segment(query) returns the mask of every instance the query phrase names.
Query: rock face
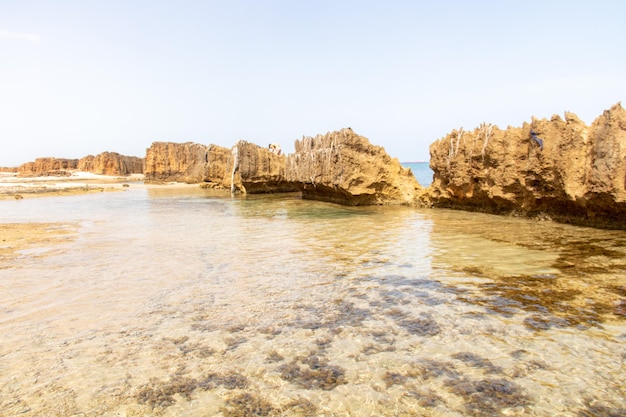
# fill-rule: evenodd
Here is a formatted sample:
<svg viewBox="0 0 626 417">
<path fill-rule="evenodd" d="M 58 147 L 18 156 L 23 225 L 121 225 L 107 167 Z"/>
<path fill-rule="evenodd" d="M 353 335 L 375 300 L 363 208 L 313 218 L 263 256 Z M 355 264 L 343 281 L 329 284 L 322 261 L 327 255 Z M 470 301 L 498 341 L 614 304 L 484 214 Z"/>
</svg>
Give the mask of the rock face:
<svg viewBox="0 0 626 417">
<path fill-rule="evenodd" d="M 202 187 L 225 189 L 247 193 L 287 192 L 300 190 L 298 185 L 285 182 L 285 157 L 272 153 L 269 149 L 244 141 L 239 141 L 231 149 L 214 145 L 205 145 L 189 142 L 185 143 L 161 142 L 156 142 L 147 150 L 146 161 L 145 181 L 154 183 L 173 182 L 202 183 Z"/>
<path fill-rule="evenodd" d="M 104 152 L 95 156 L 89 155 L 79 160 L 77 169 L 80 171 L 89 172 L 102 175 L 122 175 L 139 174 L 143 173 L 143 158 L 122 155 L 114 152 Z"/>
<path fill-rule="evenodd" d="M 340 131 L 314 137 L 306 137 L 295 143 L 296 153 L 284 156 L 245 141 L 239 141 L 230 149 L 211 145 L 207 146 L 193 143 L 155 143 L 147 150 L 146 159 L 145 180 L 149 182 L 182 181 L 193 183 L 203 183 L 203 187 L 222 188 L 248 193 L 289 192 L 302 191 L 303 198 L 326 201 L 349 205 L 419 204 L 419 197 L 425 193 L 409 169 L 403 168 L 398 160 L 387 155 L 383 148 L 371 145 L 367 139 L 354 133 L 351 129 L 344 129 Z"/>
<path fill-rule="evenodd" d="M 286 171 L 286 157 L 273 152 L 268 148 L 263 148 L 251 143 L 244 141 L 239 141 L 233 149 L 234 160 L 236 164 L 235 175 L 234 180 L 235 186 L 248 193 L 289 192 L 299 191 L 302 185 L 297 182 L 287 180 Z M 233 165 L 228 167 L 232 169 Z"/>
<path fill-rule="evenodd" d="M 76 170 L 104 175 L 127 175 L 143 172 L 143 159 L 138 157 L 126 156 L 112 152 L 104 152 L 95 156 L 90 155 L 80 159 L 68 159 L 48 157 L 38 158 L 33 162 L 28 162 L 19 166 L 17 171 L 19 176 L 67 176 L 71 175 L 70 171 Z"/>
<path fill-rule="evenodd" d="M 61 175 L 69 175 L 68 171 L 77 169 L 78 165 L 78 159 L 68 159 L 48 157 L 41 157 L 43 158 L 38 158 L 33 162 L 28 162 L 23 164 L 18 167 L 18 176 L 38 176 Z"/>
<path fill-rule="evenodd" d="M 232 149 L 215 145 L 209 145 L 207 148 L 207 155 L 206 160 L 209 161 L 205 163 L 199 168 L 203 169 L 204 175 L 202 181 L 213 187 L 220 188 L 226 188 L 230 189 L 231 187 L 233 177 L 232 172 L 234 164 L 234 157 Z"/>
<path fill-rule="evenodd" d="M 591 126 L 586 126 L 574 113 L 565 113 L 564 119 L 555 115 L 550 120 L 534 118 L 520 127 L 512 127 L 502 130 L 493 125 L 484 124 L 472 131 L 455 130 L 430 146 L 430 166 L 434 173 L 433 182 L 429 189 L 430 203 L 436 207 L 447 207 L 501 214 L 510 213 L 527 216 L 548 216 L 554 220 L 592 226 L 626 229 L 626 113 L 619 103 L 595 120 Z"/>
<path fill-rule="evenodd" d="M 313 137 L 307 137 L 295 142 L 295 153 L 287 156 L 286 180 L 290 182 L 302 184 L 303 198 L 333 202 L 348 205 L 380 205 L 403 204 L 410 205 L 417 204 L 423 190 L 409 169 L 402 167 L 398 160 L 389 156 L 382 147 L 372 145 L 367 139 L 354 133 L 349 127 L 339 131 Z"/>
<path fill-rule="evenodd" d="M 191 142 L 182 143 L 166 142 L 155 142 L 146 150 L 144 178 L 145 182 L 175 182 L 198 183 L 204 181 L 205 177 L 206 166 L 208 162 L 209 146 L 199 144 Z"/>
</svg>

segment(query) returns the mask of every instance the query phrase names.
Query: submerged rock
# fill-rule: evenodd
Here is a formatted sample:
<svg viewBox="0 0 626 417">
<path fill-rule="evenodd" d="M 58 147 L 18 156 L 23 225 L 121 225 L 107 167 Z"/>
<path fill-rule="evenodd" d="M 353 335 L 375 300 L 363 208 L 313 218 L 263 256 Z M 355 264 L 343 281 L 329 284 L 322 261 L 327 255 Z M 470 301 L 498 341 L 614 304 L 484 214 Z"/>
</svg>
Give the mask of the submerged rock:
<svg viewBox="0 0 626 417">
<path fill-rule="evenodd" d="M 456 130 L 430 145 L 430 167 L 434 171 L 433 182 L 429 188 L 429 199 L 433 206 L 473 210 L 499 214 L 548 217 L 558 221 L 598 227 L 626 229 L 626 119 L 626 113 L 618 102 L 587 127 L 574 113 L 565 112 L 564 119 L 556 115 L 549 120 L 535 118 L 521 127 L 509 127 L 504 131 L 494 125 L 484 124 L 472 131 Z"/>
</svg>

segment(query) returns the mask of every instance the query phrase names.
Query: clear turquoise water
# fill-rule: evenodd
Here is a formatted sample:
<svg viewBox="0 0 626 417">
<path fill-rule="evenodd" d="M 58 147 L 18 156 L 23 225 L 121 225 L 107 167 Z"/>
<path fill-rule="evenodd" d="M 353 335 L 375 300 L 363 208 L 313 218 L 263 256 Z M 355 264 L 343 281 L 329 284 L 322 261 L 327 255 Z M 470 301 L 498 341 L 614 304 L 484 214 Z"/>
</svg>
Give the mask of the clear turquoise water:
<svg viewBox="0 0 626 417">
<path fill-rule="evenodd" d="M 128 191 L 67 197 L 0 201 L 0 222 L 52 222 L 78 230 L 70 240 L 24 251 L 16 258 L 0 257 L 0 416 L 232 416 L 239 415 L 390 416 L 615 416 L 626 414 L 625 366 L 626 322 L 615 305 L 626 297 L 626 234 L 473 213 L 393 207 L 345 207 L 300 199 L 298 195 L 234 197 L 188 187 L 172 189 L 131 185 Z"/>
<path fill-rule="evenodd" d="M 429 162 L 402 162 L 401 165 L 407 167 L 411 169 L 414 175 L 417 180 L 422 186 L 427 187 L 432 183 L 433 172 L 429 166 Z"/>
</svg>

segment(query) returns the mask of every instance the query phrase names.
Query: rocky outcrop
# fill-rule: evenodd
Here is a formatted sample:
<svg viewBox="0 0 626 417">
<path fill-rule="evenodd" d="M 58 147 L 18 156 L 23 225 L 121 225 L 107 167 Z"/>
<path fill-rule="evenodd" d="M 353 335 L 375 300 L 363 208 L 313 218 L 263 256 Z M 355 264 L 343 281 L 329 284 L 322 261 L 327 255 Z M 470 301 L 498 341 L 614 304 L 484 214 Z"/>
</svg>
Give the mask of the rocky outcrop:
<svg viewBox="0 0 626 417">
<path fill-rule="evenodd" d="M 389 156 L 382 147 L 372 145 L 367 139 L 354 133 L 350 128 L 314 137 L 305 137 L 295 143 L 295 153 L 287 156 L 286 181 L 302 184 L 303 198 L 333 202 L 348 205 L 365 205 L 418 204 L 423 190 L 409 169 L 402 167 L 398 160 Z"/>
<path fill-rule="evenodd" d="M 76 170 L 78 166 L 78 159 L 68 159 L 48 157 L 36 158 L 34 162 L 28 162 L 23 164 L 18 167 L 18 175 L 26 177 L 31 176 L 70 176 L 69 170 Z"/>
<path fill-rule="evenodd" d="M 193 143 L 155 143 L 146 151 L 145 180 L 149 182 L 182 181 L 192 183 L 202 183 L 202 187 L 221 188 L 248 193 L 258 193 L 302 191 L 303 198 L 326 201 L 349 205 L 419 204 L 424 191 L 409 169 L 402 167 L 398 160 L 389 156 L 382 147 L 374 146 L 365 138 L 356 134 L 350 128 L 314 137 L 305 137 L 295 143 L 296 153 L 285 156 L 246 141 L 239 141 L 230 149 L 211 145 L 207 146 Z"/>
<path fill-rule="evenodd" d="M 17 170 L 19 176 L 25 177 L 34 176 L 70 176 L 72 171 L 81 171 L 104 175 L 119 175 L 124 176 L 143 172 L 143 159 L 138 157 L 126 156 L 113 152 L 104 152 L 95 156 L 89 155 L 80 159 L 69 159 L 48 157 L 38 158 L 34 161 L 25 163 L 19 166 Z"/>
<path fill-rule="evenodd" d="M 207 163 L 203 165 L 204 175 L 202 180 L 206 186 L 209 186 L 215 188 L 226 188 L 230 189 L 231 187 L 233 177 L 232 172 L 234 164 L 234 158 L 232 149 L 215 145 L 209 145 L 207 148 Z"/>
<path fill-rule="evenodd" d="M 231 149 L 215 145 L 204 145 L 193 143 L 156 142 L 147 150 L 146 159 L 145 181 L 154 183 L 173 182 L 199 183 L 206 188 L 215 188 L 247 193 L 261 193 L 299 191 L 299 186 L 285 182 L 285 157 L 277 155 L 266 148 L 244 141 L 239 141 Z"/>
<path fill-rule="evenodd" d="M 204 145 L 191 142 L 182 143 L 166 142 L 155 142 L 146 151 L 145 161 L 144 180 L 147 182 L 175 182 L 198 183 L 205 180 L 206 167 L 208 162 L 209 146 Z"/>
<path fill-rule="evenodd" d="M 298 191 L 302 188 L 300 183 L 287 180 L 286 169 L 286 156 L 277 154 L 271 150 L 246 141 L 239 141 L 233 149 L 234 161 L 236 165 L 234 170 L 235 176 L 234 175 L 235 186 L 247 193 L 289 192 Z M 233 165 L 228 168 L 232 169 Z"/>
<path fill-rule="evenodd" d="M 143 173 L 143 158 L 122 155 L 114 152 L 104 152 L 95 156 L 91 155 L 81 158 L 78 162 L 77 169 L 80 171 L 89 172 L 102 175 L 124 175 L 139 174 Z"/>
<path fill-rule="evenodd" d="M 447 207 L 501 214 L 509 213 L 527 216 L 547 216 L 555 220 L 590 226 L 626 229 L 626 113 L 618 102 L 587 127 L 574 113 L 565 112 L 564 119 L 556 115 L 549 119 L 534 119 L 520 127 L 509 127 L 504 131 L 494 125 L 484 124 L 472 131 L 455 130 L 430 146 L 430 167 L 434 171 L 433 182 L 429 189 L 430 203 L 436 207 Z"/>
</svg>

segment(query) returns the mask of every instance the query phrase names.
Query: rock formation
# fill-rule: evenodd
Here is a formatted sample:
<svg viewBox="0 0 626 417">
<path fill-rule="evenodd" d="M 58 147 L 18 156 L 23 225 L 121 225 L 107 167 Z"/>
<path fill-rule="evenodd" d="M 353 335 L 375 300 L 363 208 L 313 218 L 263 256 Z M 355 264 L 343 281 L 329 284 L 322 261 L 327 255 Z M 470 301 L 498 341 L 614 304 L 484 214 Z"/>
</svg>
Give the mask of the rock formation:
<svg viewBox="0 0 626 417">
<path fill-rule="evenodd" d="M 206 163 L 202 164 L 204 175 L 202 180 L 206 186 L 217 188 L 225 188 L 230 189 L 232 184 L 233 177 L 232 173 L 234 161 L 233 149 L 210 144 L 207 149 Z"/>
<path fill-rule="evenodd" d="M 146 158 L 145 181 L 152 182 L 182 181 L 192 183 L 202 183 L 203 187 L 222 188 L 248 193 L 287 192 L 302 191 L 303 198 L 327 201 L 348 205 L 417 204 L 424 190 L 417 182 L 409 169 L 402 167 L 398 160 L 390 157 L 381 147 L 371 145 L 367 139 L 354 133 L 350 128 L 314 137 L 305 137 L 295 143 L 296 153 L 288 155 L 280 155 L 266 148 L 244 141 L 239 141 L 230 149 L 211 145 L 207 146 L 188 142 L 183 144 L 156 142 L 147 151 Z"/>
<path fill-rule="evenodd" d="M 113 152 L 104 152 L 95 156 L 90 155 L 80 159 L 69 159 L 48 157 L 38 158 L 34 161 L 25 163 L 19 166 L 17 170 L 19 176 L 25 177 L 34 176 L 67 176 L 71 175 L 71 171 L 81 171 L 104 175 L 127 175 L 143 172 L 143 159 L 138 157 L 126 156 Z"/>
<path fill-rule="evenodd" d="M 201 183 L 202 187 L 225 189 L 247 193 L 257 193 L 299 191 L 299 186 L 285 182 L 285 157 L 276 154 L 267 149 L 245 141 L 239 141 L 231 149 L 215 145 L 204 145 L 190 142 L 184 143 L 162 142 L 156 142 L 147 150 L 146 159 L 145 181 L 151 183 L 176 182 Z"/>
<path fill-rule="evenodd" d="M 69 171 L 78 169 L 105 175 L 123 175 L 142 172 L 147 183 L 174 182 L 200 183 L 203 187 L 228 189 L 232 192 L 257 193 L 301 191 L 303 198 L 333 202 L 348 205 L 385 205 L 398 204 L 455 208 L 501 214 L 548 217 L 554 220 L 598 227 L 626 229 L 626 112 L 618 102 L 587 127 L 575 114 L 566 112 L 563 118 L 555 115 L 550 120 L 533 118 L 531 122 L 504 130 L 490 124 L 483 124 L 472 131 L 456 130 L 430 145 L 430 166 L 434 173 L 433 182 L 427 190 L 421 187 L 409 169 L 402 167 L 399 161 L 348 128 L 314 137 L 305 137 L 295 142 L 295 153 L 287 155 L 241 140 L 231 148 L 193 143 L 155 142 L 147 149 L 144 160 L 108 152 L 80 159 L 39 158 L 18 168 L 19 175 L 69 175 Z"/>
<path fill-rule="evenodd" d="M 182 143 L 166 142 L 155 142 L 146 150 L 144 178 L 146 182 L 175 182 L 198 183 L 204 181 L 209 151 L 209 146 L 204 145 L 191 142 Z"/>
<path fill-rule="evenodd" d="M 372 145 L 367 139 L 354 133 L 350 128 L 313 137 L 307 137 L 295 142 L 295 153 L 287 156 L 286 180 L 302 184 L 303 198 L 333 202 L 348 205 L 366 205 L 417 204 L 423 189 L 408 168 L 404 168 L 396 158 L 391 158 L 382 147 Z"/>
<path fill-rule="evenodd" d="M 78 159 L 69 159 L 48 157 L 36 158 L 34 162 L 28 162 L 23 164 L 18 167 L 18 176 L 51 176 L 55 175 L 68 176 L 70 175 L 68 171 L 77 169 L 78 163 Z"/>
<path fill-rule="evenodd" d="M 510 127 L 504 130 L 486 123 L 471 131 L 455 130 L 430 146 L 430 166 L 434 173 L 433 182 L 429 189 L 430 203 L 436 207 L 447 207 L 501 214 L 510 213 L 527 216 L 548 216 L 554 220 L 598 227 L 626 228 L 626 113 L 618 102 L 587 127 L 574 113 L 565 112 L 564 119 L 556 115 L 549 120 L 535 118 L 521 127 Z"/>
<path fill-rule="evenodd" d="M 233 149 L 235 158 L 232 160 L 236 163 L 235 176 L 235 186 L 248 193 L 287 192 L 299 191 L 301 188 L 301 184 L 287 180 L 286 171 L 286 157 L 275 152 L 269 148 L 265 148 L 245 141 L 239 141 Z M 233 168 L 232 164 L 229 169 Z"/>
<path fill-rule="evenodd" d="M 143 173 L 143 158 L 122 155 L 114 152 L 104 152 L 95 156 L 89 155 L 78 160 L 77 170 L 102 175 L 122 175 L 139 174 Z"/>
</svg>

